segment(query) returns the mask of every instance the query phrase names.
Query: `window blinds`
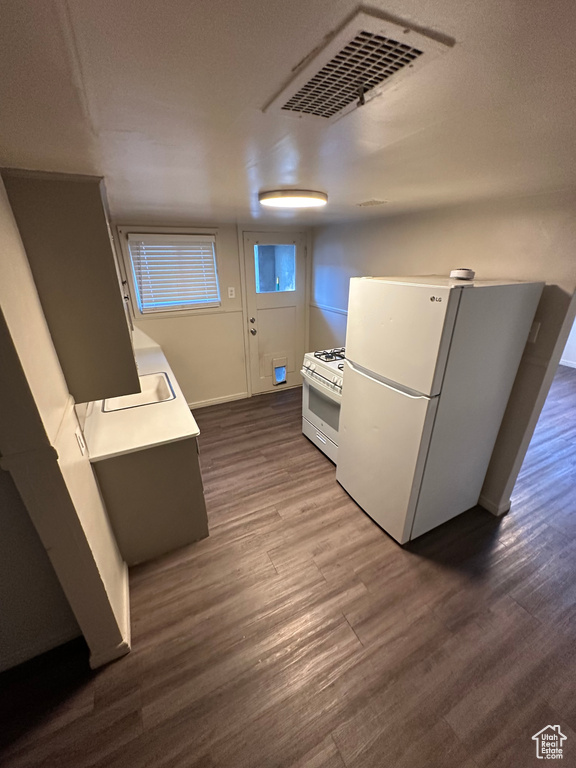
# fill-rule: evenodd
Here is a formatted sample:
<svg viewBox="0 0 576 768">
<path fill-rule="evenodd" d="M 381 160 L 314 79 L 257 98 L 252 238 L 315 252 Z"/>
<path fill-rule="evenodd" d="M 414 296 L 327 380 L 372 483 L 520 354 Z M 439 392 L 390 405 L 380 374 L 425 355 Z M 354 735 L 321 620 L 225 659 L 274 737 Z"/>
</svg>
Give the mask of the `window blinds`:
<svg viewBox="0 0 576 768">
<path fill-rule="evenodd" d="M 220 297 L 215 254 L 215 236 L 193 235 L 128 234 L 129 250 L 138 306 L 141 313 L 147 313 L 179 310 L 193 307 L 200 308 L 220 305 Z"/>
</svg>

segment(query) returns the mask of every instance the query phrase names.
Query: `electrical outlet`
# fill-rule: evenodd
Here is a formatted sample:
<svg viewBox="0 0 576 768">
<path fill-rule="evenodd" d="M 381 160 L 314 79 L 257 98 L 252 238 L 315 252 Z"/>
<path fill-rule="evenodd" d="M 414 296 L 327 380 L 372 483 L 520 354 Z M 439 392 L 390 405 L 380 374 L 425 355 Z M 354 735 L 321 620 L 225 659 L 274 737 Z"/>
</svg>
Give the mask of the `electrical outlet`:
<svg viewBox="0 0 576 768">
<path fill-rule="evenodd" d="M 235 288 L 233 287 L 228 287 L 228 298 L 231 299 L 235 299 Z"/>
<path fill-rule="evenodd" d="M 540 322 L 535 321 L 532 325 L 529 332 L 528 339 L 528 343 L 535 344 L 540 330 L 541 324 Z"/>
</svg>

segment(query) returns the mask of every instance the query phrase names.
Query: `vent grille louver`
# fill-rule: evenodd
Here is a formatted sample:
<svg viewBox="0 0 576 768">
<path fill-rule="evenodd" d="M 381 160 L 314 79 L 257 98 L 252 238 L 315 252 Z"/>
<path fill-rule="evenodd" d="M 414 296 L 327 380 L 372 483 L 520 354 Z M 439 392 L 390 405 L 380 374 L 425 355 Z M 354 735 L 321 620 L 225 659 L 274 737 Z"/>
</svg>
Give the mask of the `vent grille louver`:
<svg viewBox="0 0 576 768">
<path fill-rule="evenodd" d="M 358 208 L 359 207 L 371 207 L 383 205 L 387 203 L 387 201 L 385 200 L 372 199 L 363 202 L 357 203 Z"/>
<path fill-rule="evenodd" d="M 302 59 L 292 72 L 291 77 L 263 108 L 264 112 L 274 111 L 286 117 L 324 122 L 333 122 L 376 98 L 389 87 L 397 89 L 399 84 L 410 78 L 424 66 L 450 49 L 456 41 L 440 33 L 424 29 L 383 14 L 360 10 L 331 35 L 325 35 L 323 44 Z"/>
<path fill-rule="evenodd" d="M 365 31 L 361 31 L 311 79 L 281 107 L 282 110 L 303 113 L 326 118 L 331 118 L 350 104 L 358 101 L 367 93 L 403 68 L 412 64 L 423 52 L 417 48 L 399 42 L 393 39 Z"/>
</svg>

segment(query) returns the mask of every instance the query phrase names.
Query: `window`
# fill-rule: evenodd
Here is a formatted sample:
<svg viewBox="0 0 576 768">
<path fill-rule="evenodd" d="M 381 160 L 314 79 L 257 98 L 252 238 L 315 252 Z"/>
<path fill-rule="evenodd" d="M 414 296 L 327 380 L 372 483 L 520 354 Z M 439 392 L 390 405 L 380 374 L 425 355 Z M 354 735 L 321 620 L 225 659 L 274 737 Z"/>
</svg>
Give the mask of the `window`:
<svg viewBox="0 0 576 768">
<path fill-rule="evenodd" d="M 275 245 L 254 245 L 256 284 L 256 293 L 268 293 L 278 291 L 295 291 L 296 251 L 296 245 L 279 244 Z"/>
<path fill-rule="evenodd" d="M 143 314 L 220 306 L 220 294 L 217 272 L 214 236 L 199 235 L 139 234 L 128 234 L 128 247 L 137 302 L 139 311 Z"/>
</svg>

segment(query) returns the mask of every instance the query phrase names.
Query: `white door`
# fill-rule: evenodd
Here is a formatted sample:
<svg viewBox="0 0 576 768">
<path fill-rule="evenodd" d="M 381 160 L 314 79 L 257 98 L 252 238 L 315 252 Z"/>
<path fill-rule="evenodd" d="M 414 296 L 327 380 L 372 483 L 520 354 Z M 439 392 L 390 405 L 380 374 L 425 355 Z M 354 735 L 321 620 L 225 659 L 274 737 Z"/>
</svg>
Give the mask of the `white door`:
<svg viewBox="0 0 576 768">
<path fill-rule="evenodd" d="M 244 253 L 247 291 L 249 362 L 252 393 L 256 394 L 301 384 L 300 370 L 305 349 L 305 301 L 306 289 L 305 236 L 300 234 L 244 232 Z"/>
<path fill-rule="evenodd" d="M 388 386 L 357 370 L 347 360 L 344 369 L 342 404 L 340 416 L 338 460 L 336 478 L 362 509 L 396 540 L 402 543 L 409 541 L 414 513 L 438 399 L 412 396 Z"/>
<path fill-rule="evenodd" d="M 346 344 L 346 357 L 358 366 L 409 389 L 427 395 L 435 395 L 439 393 L 447 357 L 460 291 L 441 286 L 428 286 L 393 283 L 374 278 L 355 278 L 350 281 L 350 292 Z"/>
</svg>

